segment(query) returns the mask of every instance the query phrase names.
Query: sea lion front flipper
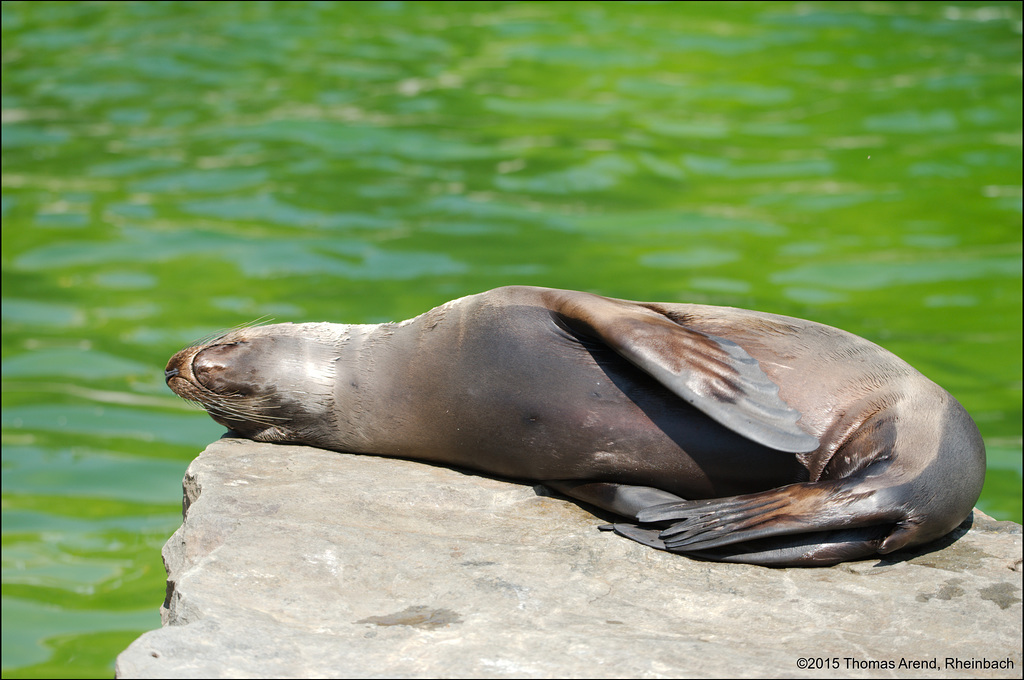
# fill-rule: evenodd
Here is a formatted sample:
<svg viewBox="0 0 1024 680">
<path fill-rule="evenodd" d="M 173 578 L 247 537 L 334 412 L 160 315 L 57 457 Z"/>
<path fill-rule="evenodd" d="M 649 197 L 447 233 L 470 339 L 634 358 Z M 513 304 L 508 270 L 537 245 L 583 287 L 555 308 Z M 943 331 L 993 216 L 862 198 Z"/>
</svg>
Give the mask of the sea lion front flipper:
<svg viewBox="0 0 1024 680">
<path fill-rule="evenodd" d="M 663 490 L 652 487 L 605 482 L 561 480 L 545 480 L 544 485 L 568 496 L 624 517 L 635 519 L 640 512 L 653 507 L 666 507 L 687 502 L 683 498 Z"/>
<path fill-rule="evenodd" d="M 616 534 L 655 549 L 668 551 L 663 541 L 659 537 L 660 531 L 656 529 L 646 529 L 633 524 L 621 523 L 615 523 L 615 524 L 598 527 L 603 530 L 611 530 Z"/>
<path fill-rule="evenodd" d="M 647 508 L 672 506 L 686 502 L 683 498 L 658 488 L 607 482 L 583 482 L 567 480 L 546 480 L 544 485 L 568 496 L 624 517 L 634 519 Z M 600 526 L 600 530 L 612 530 L 616 533 L 653 548 L 667 550 L 663 542 L 659 537 L 660 529 L 642 528 L 632 524 L 616 524 Z"/>
<path fill-rule="evenodd" d="M 627 360 L 653 377 L 674 393 L 716 421 L 758 444 L 783 452 L 802 453 L 815 450 L 819 444 L 817 438 L 803 431 L 796 423 L 802 415 L 779 398 L 779 389 L 761 369 L 757 361 L 736 343 L 689 328 L 652 309 L 639 304 L 574 291 L 550 291 L 548 303 L 570 330 L 599 339 Z"/>
</svg>

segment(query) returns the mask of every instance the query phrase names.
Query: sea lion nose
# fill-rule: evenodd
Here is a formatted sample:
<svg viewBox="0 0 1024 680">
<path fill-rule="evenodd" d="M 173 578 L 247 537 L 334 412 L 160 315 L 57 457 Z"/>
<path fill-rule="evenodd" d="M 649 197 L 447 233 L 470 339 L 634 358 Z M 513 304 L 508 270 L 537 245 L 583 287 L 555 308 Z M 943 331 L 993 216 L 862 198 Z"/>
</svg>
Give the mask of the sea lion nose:
<svg viewBox="0 0 1024 680">
<path fill-rule="evenodd" d="M 171 379 L 175 377 L 183 377 L 182 372 L 183 363 L 191 349 L 187 348 L 176 353 L 167 361 L 164 372 L 165 380 L 169 385 Z"/>
</svg>

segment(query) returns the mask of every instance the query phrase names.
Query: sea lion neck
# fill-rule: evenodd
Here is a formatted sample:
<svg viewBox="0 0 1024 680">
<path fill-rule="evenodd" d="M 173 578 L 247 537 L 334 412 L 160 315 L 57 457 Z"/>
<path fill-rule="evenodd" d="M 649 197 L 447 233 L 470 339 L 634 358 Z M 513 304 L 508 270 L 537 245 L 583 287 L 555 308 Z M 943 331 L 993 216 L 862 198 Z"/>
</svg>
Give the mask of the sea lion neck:
<svg viewBox="0 0 1024 680">
<path fill-rule="evenodd" d="M 394 323 L 346 326 L 337 347 L 334 404 L 335 434 L 331 444 L 322 447 L 345 451 L 440 461 L 457 425 L 442 429 L 437 423 L 451 421 L 456 410 L 474 410 L 473 395 L 454 377 L 461 372 L 461 342 L 451 339 L 462 335 L 464 310 L 448 303 L 411 319 Z M 462 401 L 452 404 L 453 395 Z"/>
<path fill-rule="evenodd" d="M 332 328 L 324 330 L 334 336 L 330 341 L 333 349 L 330 361 L 333 378 L 331 416 L 334 421 L 334 435 L 329 445 L 313 441 L 309 443 L 347 452 L 387 454 L 402 449 L 400 442 L 403 419 L 402 394 L 408 391 L 403 384 L 403 378 L 408 372 L 409 357 L 402 349 L 400 340 L 394 340 L 396 323 L 358 325 L 326 324 Z"/>
</svg>

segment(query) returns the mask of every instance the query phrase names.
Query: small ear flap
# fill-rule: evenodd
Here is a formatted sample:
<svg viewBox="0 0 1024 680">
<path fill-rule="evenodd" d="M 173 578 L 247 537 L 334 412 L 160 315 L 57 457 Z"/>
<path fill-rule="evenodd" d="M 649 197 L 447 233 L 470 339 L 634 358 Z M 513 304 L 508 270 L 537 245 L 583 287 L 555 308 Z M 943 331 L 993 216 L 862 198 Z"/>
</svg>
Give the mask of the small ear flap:
<svg viewBox="0 0 1024 680">
<path fill-rule="evenodd" d="M 795 425 L 802 415 L 779 398 L 778 388 L 760 368 L 759 363 L 735 342 L 688 328 L 651 309 L 638 304 L 575 291 L 551 291 L 551 309 L 556 310 L 568 324 L 603 342 L 633 364 L 646 372 L 678 396 L 724 426 L 761 445 L 784 452 L 799 453 L 814 451 L 820 445 L 817 439 Z"/>
</svg>

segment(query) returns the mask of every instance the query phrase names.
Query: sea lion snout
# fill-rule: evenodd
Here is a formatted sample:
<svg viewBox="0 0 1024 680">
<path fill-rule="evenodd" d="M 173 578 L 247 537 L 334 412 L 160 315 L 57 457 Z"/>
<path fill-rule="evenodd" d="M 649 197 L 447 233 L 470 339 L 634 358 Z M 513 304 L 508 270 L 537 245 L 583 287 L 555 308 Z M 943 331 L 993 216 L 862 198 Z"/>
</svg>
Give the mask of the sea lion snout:
<svg viewBox="0 0 1024 680">
<path fill-rule="evenodd" d="M 175 388 L 182 383 L 188 383 L 188 379 L 191 374 L 188 365 L 191 355 L 195 350 L 194 346 L 180 351 L 175 354 L 169 359 L 164 372 L 166 384 L 179 396 L 184 396 L 179 388 Z"/>
<path fill-rule="evenodd" d="M 234 395 L 243 394 L 250 391 L 246 384 L 228 378 L 233 373 L 238 374 L 232 364 L 235 342 L 224 345 L 218 345 L 191 347 L 177 353 L 170 359 L 164 372 L 166 382 L 170 389 L 180 396 L 195 400 L 204 390 L 216 395 Z"/>
</svg>

